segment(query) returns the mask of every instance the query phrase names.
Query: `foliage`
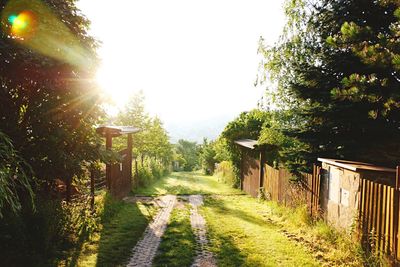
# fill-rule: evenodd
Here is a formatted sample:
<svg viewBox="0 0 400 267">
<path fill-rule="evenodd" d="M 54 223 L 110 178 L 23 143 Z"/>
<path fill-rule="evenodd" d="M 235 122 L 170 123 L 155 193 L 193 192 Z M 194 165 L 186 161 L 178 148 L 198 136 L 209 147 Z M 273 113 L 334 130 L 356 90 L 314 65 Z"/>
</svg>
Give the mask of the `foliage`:
<svg viewBox="0 0 400 267">
<path fill-rule="evenodd" d="M 0 32 L 0 52 L 2 56 L 2 64 L 0 64 L 0 96 L 2 103 L 0 110 L 0 130 L 9 136 L 19 154 L 31 167 L 37 179 L 49 182 L 58 177 L 69 181 L 72 176 L 81 172 L 83 161 L 91 161 L 100 157 L 98 148 L 101 144 L 93 126 L 97 124 L 102 113 L 100 106 L 100 94 L 91 79 L 94 75 L 94 65 L 89 66 L 73 65 L 60 59 L 61 57 L 50 58 L 14 39 L 4 31 Z M 90 22 L 76 9 L 74 1 L 57 1 L 45 1 L 50 12 L 56 17 L 63 21 L 69 31 L 87 53 L 86 61 L 96 62 L 95 51 L 97 43 L 85 32 Z M 38 18 L 38 26 L 48 29 L 50 35 L 57 34 L 60 30 L 48 20 Z M 68 47 L 67 38 L 60 35 L 59 44 Z M 4 9 L 7 1 L 0 1 L 0 10 Z M 2 28 L 6 27 L 6 21 L 1 20 Z M 24 5 L 24 1 L 20 1 L 19 5 Z M 65 52 L 62 48 L 59 53 Z M 25 1 L 28 6 L 30 1 Z"/>
<path fill-rule="evenodd" d="M 223 161 L 218 163 L 216 168 L 214 174 L 218 179 L 218 181 L 220 181 L 229 185 L 234 186 L 236 180 L 235 175 L 233 169 L 232 163 L 229 161 Z"/>
<path fill-rule="evenodd" d="M 199 148 L 199 163 L 201 167 L 205 174 L 213 174 L 214 172 L 216 161 L 217 163 L 216 156 L 216 152 L 214 146 L 215 146 L 215 142 L 210 142 L 205 138 L 204 137 L 203 143 Z"/>
<path fill-rule="evenodd" d="M 184 164 L 183 169 L 186 171 L 190 171 L 195 170 L 198 166 L 199 159 L 198 156 L 199 149 L 197 143 L 195 142 L 191 142 L 187 140 L 180 139 L 178 142 L 175 146 L 175 150 L 178 155 L 180 155 L 179 157 L 183 158 L 184 161 L 182 161 Z"/>
<path fill-rule="evenodd" d="M 35 211 L 25 204 L 18 217 L 11 213 L 6 213 L 3 219 L 0 219 L 0 256 L 3 260 L 2 263 L 8 266 L 19 266 L 30 265 L 35 262 L 34 266 L 42 266 L 48 264 L 54 259 L 61 257 L 61 252 L 69 249 L 78 246 L 80 242 L 98 230 L 98 224 L 100 220 L 99 214 L 91 212 L 89 203 L 87 199 L 75 200 L 71 203 L 61 202 L 58 200 L 50 200 L 46 197 L 41 196 L 39 192 L 35 199 Z"/>
<path fill-rule="evenodd" d="M 133 155 L 135 162 L 133 165 L 133 173 L 136 179 L 136 186 L 144 186 L 161 177 L 169 172 L 169 168 L 174 156 L 172 146 L 169 141 L 169 137 L 160 119 L 156 117 L 152 117 L 146 113 L 144 103 L 144 96 L 142 91 L 130 96 L 130 98 L 128 102 L 114 120 L 114 123 L 118 125 L 132 126 L 137 127 L 140 131 L 134 134 L 132 141 L 133 145 Z M 115 149 L 122 149 L 126 147 L 127 137 L 115 138 Z"/>
<path fill-rule="evenodd" d="M 149 185 L 155 181 L 163 177 L 168 174 L 169 174 L 169 166 L 167 166 L 158 160 L 156 160 L 153 158 L 148 158 L 144 159 L 143 164 L 137 164 L 137 170 L 135 166 L 133 166 L 133 174 L 135 175 L 137 180 L 135 182 L 137 187 L 144 187 Z"/>
<path fill-rule="evenodd" d="M 77 206 L 67 205 L 51 195 L 55 179 L 61 179 L 69 185 L 73 178 L 88 179 L 83 175 L 88 164 L 102 158 L 100 137 L 95 133 L 95 127 L 101 120 L 103 112 L 100 106 L 102 97 L 93 81 L 97 60 L 95 50 L 98 43 L 86 33 L 90 23 L 75 6 L 75 1 L 52 0 L 48 1 L 8 1 L 0 0 L 1 21 L 0 42 L 0 103 L 0 145 L 1 149 L 0 164 L 1 190 L 6 189 L 0 195 L 1 208 L 4 218 L 0 219 L 1 257 L 5 265 L 43 265 L 45 259 L 54 256 L 56 251 L 74 243 L 77 236 L 94 228 L 90 216 L 81 210 L 81 205 Z M 28 8 L 36 19 L 37 30 L 31 38 L 16 38 L 10 35 L 8 18 L 12 12 L 18 13 Z M 70 60 L 77 55 L 86 57 L 81 62 Z M 33 47 L 31 42 L 38 42 L 43 44 L 44 49 Z M 21 209 L 18 216 L 10 212 Z M 36 206 L 36 210 L 31 207 Z"/>
<path fill-rule="evenodd" d="M 263 55 L 262 68 L 259 82 L 273 81 L 272 87 L 267 90 L 269 104 L 285 112 L 287 123 L 276 128 L 282 137 L 284 143 L 294 137 L 295 146 L 301 146 L 298 152 L 294 151 L 290 152 L 294 164 L 301 165 L 303 160 L 310 164 L 318 157 L 332 157 L 395 165 L 399 159 L 400 146 L 397 141 L 400 136 L 400 112 L 398 88 L 400 84 L 399 69 L 400 40 L 398 36 L 399 30 L 399 1 L 389 1 L 358 0 L 352 1 L 308 0 L 286 1 L 287 26 L 280 41 L 273 47 L 266 47 L 261 39 L 259 52 Z M 270 137 L 275 134 L 266 130 L 263 134 Z M 276 85 L 276 90 L 272 89 Z"/>
<path fill-rule="evenodd" d="M 31 173 L 29 166 L 26 165 L 25 161 L 21 158 L 19 156 L 15 150 L 13 145 L 10 139 L 0 131 L 0 220 L 3 216 L 3 210 L 10 210 L 14 213 L 20 211 L 22 206 L 19 192 L 23 191 L 29 200 L 33 201 L 34 194 L 32 188 L 30 179 Z"/>
<path fill-rule="evenodd" d="M 239 115 L 236 119 L 228 123 L 217 141 L 218 147 L 217 157 L 224 158 L 228 158 L 232 163 L 234 172 L 236 177 L 235 186 L 238 187 L 240 179 L 240 165 L 242 153 L 245 151 L 239 149 L 239 147 L 234 143 L 236 140 L 245 138 L 248 139 L 253 139 L 257 140 L 259 136 L 265 122 L 269 120 L 271 116 L 269 112 L 255 109 L 249 112 L 244 112 Z"/>
<path fill-rule="evenodd" d="M 167 164 L 169 164 L 172 159 L 172 147 L 169 141 L 168 134 L 164 128 L 161 120 L 156 117 L 151 117 L 146 113 L 144 103 L 144 96 L 142 91 L 132 95 L 128 102 L 115 119 L 115 123 L 118 125 L 134 126 L 140 130 L 139 132 L 134 134 L 133 143 L 133 156 L 139 158 L 150 157 L 161 160 Z"/>
</svg>

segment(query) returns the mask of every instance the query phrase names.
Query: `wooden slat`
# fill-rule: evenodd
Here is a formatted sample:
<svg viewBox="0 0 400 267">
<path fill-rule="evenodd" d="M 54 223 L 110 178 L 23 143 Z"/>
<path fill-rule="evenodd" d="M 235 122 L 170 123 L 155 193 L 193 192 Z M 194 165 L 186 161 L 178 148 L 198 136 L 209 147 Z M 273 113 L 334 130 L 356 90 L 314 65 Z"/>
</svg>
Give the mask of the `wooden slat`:
<svg viewBox="0 0 400 267">
<path fill-rule="evenodd" d="M 380 230 L 382 238 L 381 239 L 380 247 L 381 251 L 385 252 L 386 242 L 386 223 L 387 215 L 386 217 L 387 198 L 387 187 L 388 186 L 384 185 L 382 187 L 382 203 L 381 212 L 382 210 L 381 217 L 381 228 Z"/>
<path fill-rule="evenodd" d="M 381 233 L 381 229 L 382 221 L 381 223 L 382 217 L 381 218 L 382 210 L 382 192 L 381 194 L 382 188 L 382 184 L 377 184 L 377 195 L 376 222 L 376 240 L 375 247 L 377 248 L 377 252 L 380 252 L 381 242 L 380 242 L 382 238 Z"/>
</svg>

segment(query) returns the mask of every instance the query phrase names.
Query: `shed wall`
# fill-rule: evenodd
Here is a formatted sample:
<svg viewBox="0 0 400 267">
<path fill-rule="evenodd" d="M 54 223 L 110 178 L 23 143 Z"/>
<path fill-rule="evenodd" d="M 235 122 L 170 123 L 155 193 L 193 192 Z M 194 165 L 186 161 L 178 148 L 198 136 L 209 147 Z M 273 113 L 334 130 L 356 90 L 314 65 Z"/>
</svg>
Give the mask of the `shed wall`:
<svg viewBox="0 0 400 267">
<path fill-rule="evenodd" d="M 258 159 L 254 159 L 251 155 L 245 153 L 242 157 L 242 163 L 241 161 L 242 167 L 241 165 L 242 190 L 254 197 L 257 197 L 259 188 L 260 186 L 260 177 L 259 179 L 260 171 L 260 162 Z"/>
</svg>

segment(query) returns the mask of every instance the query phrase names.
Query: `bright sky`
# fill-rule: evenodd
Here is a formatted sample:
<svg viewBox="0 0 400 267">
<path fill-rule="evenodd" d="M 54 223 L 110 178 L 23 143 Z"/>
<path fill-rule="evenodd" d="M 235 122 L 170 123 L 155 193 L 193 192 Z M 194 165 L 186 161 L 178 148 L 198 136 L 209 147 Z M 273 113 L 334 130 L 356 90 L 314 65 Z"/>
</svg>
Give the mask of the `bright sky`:
<svg viewBox="0 0 400 267">
<path fill-rule="evenodd" d="M 98 52 L 103 61 L 98 77 L 101 86 L 112 94 L 118 103 L 123 103 L 127 98 L 127 93 L 143 90 L 146 98 L 146 108 L 151 114 L 159 116 L 162 120 L 170 122 L 190 119 L 205 119 L 228 114 L 236 115 L 243 111 L 254 108 L 263 93 L 263 89 L 254 87 L 259 61 L 257 50 L 259 37 L 263 36 L 267 43 L 272 45 L 277 39 L 282 30 L 284 19 L 282 4 L 283 0 L 165 0 L 115 0 L 111 1 L 101 0 L 80 0 L 79 5 L 83 12 L 92 22 L 91 33 L 104 44 Z"/>
</svg>

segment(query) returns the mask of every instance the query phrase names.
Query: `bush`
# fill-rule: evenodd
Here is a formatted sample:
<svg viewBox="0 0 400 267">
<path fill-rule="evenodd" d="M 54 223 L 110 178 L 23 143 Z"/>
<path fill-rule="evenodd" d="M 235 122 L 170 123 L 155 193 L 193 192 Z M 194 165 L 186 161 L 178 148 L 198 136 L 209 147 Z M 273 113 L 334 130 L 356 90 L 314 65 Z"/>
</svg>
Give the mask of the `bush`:
<svg viewBox="0 0 400 267">
<path fill-rule="evenodd" d="M 29 208 L 23 209 L 19 215 L 11 212 L 5 214 L 4 218 L 0 220 L 0 257 L 4 266 L 31 266 L 35 262 L 34 266 L 53 265 L 58 258 L 62 258 L 62 252 L 74 247 L 85 240 L 98 226 L 99 217 L 96 212 L 92 213 L 90 210 L 89 203 L 86 199 L 81 200 L 77 200 L 69 204 L 58 199 L 49 199 L 45 197 L 36 196 L 35 205 L 36 209 Z"/>
<path fill-rule="evenodd" d="M 140 187 L 145 187 L 152 183 L 155 180 L 159 179 L 164 176 L 168 175 L 170 171 L 169 166 L 153 158 L 146 158 L 143 160 L 143 164 L 140 162 L 138 162 L 137 167 L 137 173 L 135 168 L 135 164 L 133 164 L 133 169 L 132 173 L 136 179 L 135 184 Z"/>
<path fill-rule="evenodd" d="M 230 185 L 233 186 L 237 183 L 235 176 L 233 164 L 229 161 L 223 161 L 219 163 L 216 168 L 214 174 L 217 176 L 218 180 Z"/>
</svg>

